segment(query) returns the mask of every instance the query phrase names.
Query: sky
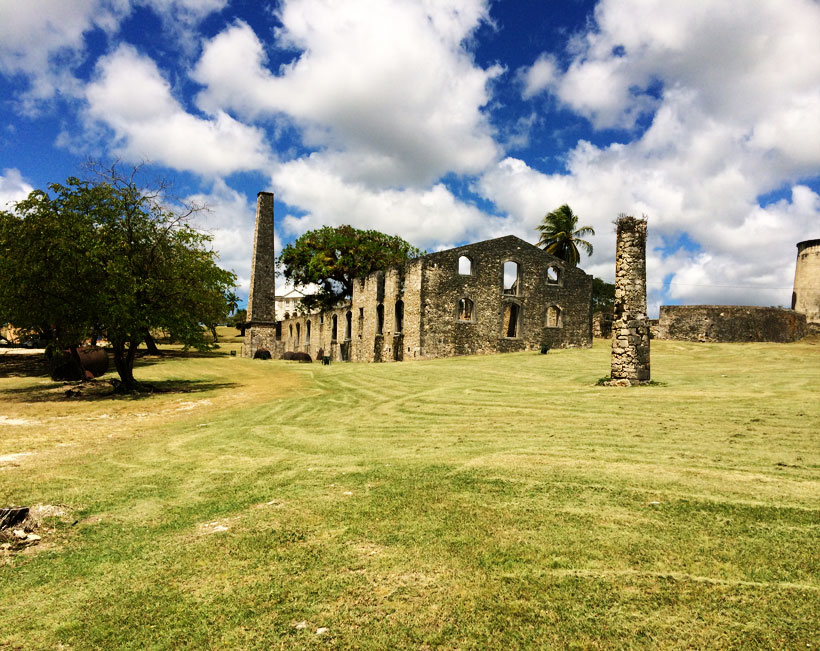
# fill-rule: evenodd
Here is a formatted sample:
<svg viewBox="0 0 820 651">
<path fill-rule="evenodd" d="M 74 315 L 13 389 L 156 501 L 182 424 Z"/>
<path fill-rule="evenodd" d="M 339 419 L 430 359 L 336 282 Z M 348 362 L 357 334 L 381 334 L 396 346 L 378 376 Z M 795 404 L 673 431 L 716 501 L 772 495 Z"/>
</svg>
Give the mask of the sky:
<svg viewBox="0 0 820 651">
<path fill-rule="evenodd" d="M 614 279 L 615 220 L 620 213 L 648 217 L 647 282 L 651 317 L 661 304 L 790 305 L 797 242 L 820 237 L 820 4 L 817 0 L 507 0 L 25 0 L 0 0 L 0 209 L 53 182 L 80 175 L 88 158 L 134 166 L 172 182 L 175 195 L 207 204 L 210 210 L 196 215 L 197 225 L 211 233 L 221 264 L 237 273 L 240 295 L 247 297 L 257 191 L 274 192 L 277 250 L 311 228 L 345 224 L 396 234 L 431 252 L 509 234 L 537 243 L 536 227 L 546 213 L 567 202 L 579 217 L 579 225 L 594 227 L 594 253 L 579 264 L 585 271 L 610 282 Z"/>
</svg>

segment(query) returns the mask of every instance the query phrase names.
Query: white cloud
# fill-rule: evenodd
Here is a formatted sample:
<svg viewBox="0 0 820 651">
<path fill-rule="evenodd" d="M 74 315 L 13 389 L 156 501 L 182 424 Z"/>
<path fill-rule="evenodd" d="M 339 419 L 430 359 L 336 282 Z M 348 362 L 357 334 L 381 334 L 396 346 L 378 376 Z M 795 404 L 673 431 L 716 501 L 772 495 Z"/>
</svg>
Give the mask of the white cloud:
<svg viewBox="0 0 820 651">
<path fill-rule="evenodd" d="M 249 288 L 255 221 L 255 205 L 248 201 L 245 196 L 231 188 L 221 180 L 217 180 L 209 192 L 188 196 L 186 201 L 206 206 L 207 210 L 196 213 L 193 220 L 196 226 L 213 236 L 212 247 L 219 255 L 219 265 L 237 274 L 238 292 L 246 298 Z M 280 238 L 275 237 L 277 255 L 281 247 Z"/>
<path fill-rule="evenodd" d="M 184 37 L 190 39 L 190 30 L 207 15 L 224 7 L 228 0 L 70 0 L 27 0 L 23 2 L 9 1 L 0 3 L 0 73 L 11 76 L 22 75 L 28 79 L 30 85 L 21 98 L 25 112 L 34 112 L 40 103 L 51 99 L 58 93 L 70 97 L 76 97 L 82 94 L 82 85 L 74 75 L 74 71 L 87 57 L 85 36 L 98 28 L 110 36 L 116 34 L 122 21 L 130 15 L 136 5 L 150 6 L 162 19 L 167 31 L 176 34 L 178 40 Z"/>
<path fill-rule="evenodd" d="M 276 192 L 286 203 L 302 208 L 308 214 L 300 216 L 288 216 L 279 222 L 285 235 L 298 235 L 305 231 L 327 225 L 349 224 L 359 228 L 375 229 L 392 234 L 397 234 L 420 248 L 436 248 L 454 244 L 461 241 L 482 239 L 494 235 L 501 220 L 490 217 L 477 208 L 460 201 L 441 183 L 426 189 L 373 189 L 363 184 L 352 183 L 341 178 L 320 154 L 315 154 L 308 158 L 287 162 L 274 171 L 273 182 Z"/>
<path fill-rule="evenodd" d="M 25 181 L 18 169 L 12 168 L 4 169 L 0 177 L 0 210 L 11 210 L 13 207 L 13 203 L 25 199 L 34 188 Z"/>
<path fill-rule="evenodd" d="M 29 109 L 33 108 L 32 102 L 51 99 L 57 91 L 70 95 L 76 95 L 80 91 L 79 86 L 69 70 L 81 60 L 85 33 L 97 27 L 109 31 L 115 27 L 127 9 L 127 2 L 101 2 L 97 0 L 76 0 L 69 3 L 62 0 L 30 0 L 26 2 L 0 2 L 0 72 L 9 75 L 21 74 L 29 78 L 30 85 L 25 98 Z"/>
<path fill-rule="evenodd" d="M 546 54 L 542 54 L 532 66 L 523 71 L 523 80 L 524 84 L 523 97 L 528 99 L 541 92 L 553 88 L 558 79 L 558 72 L 557 65 L 553 56 Z"/>
<path fill-rule="evenodd" d="M 568 107 L 589 118 L 595 127 L 633 126 L 638 115 L 650 115 L 650 128 L 629 142 L 600 147 L 582 141 L 568 154 L 565 173 L 545 175 L 514 159 L 507 159 L 482 177 L 478 189 L 528 229 L 547 211 L 567 201 L 597 231 L 595 255 L 586 267 L 596 274 L 612 278 L 614 236 L 610 222 L 620 212 L 649 215 L 650 238 L 648 260 L 657 299 L 663 278 L 672 275 L 667 298 L 687 302 L 788 304 L 797 241 L 811 237 L 820 220 L 818 196 L 799 181 L 817 175 L 820 167 L 820 40 L 820 4 L 803 0 L 734 0 L 717 3 L 668 3 L 661 0 L 602 0 L 595 10 L 596 26 L 576 38 L 573 58 L 565 73 L 554 76 L 540 70 L 551 55 L 542 55 L 531 68 L 522 71 L 525 97 L 541 91 L 552 92 Z M 790 186 L 792 198 L 761 208 L 757 197 Z M 693 243 L 671 249 L 683 234 Z M 648 91 L 653 84 L 660 84 L 660 95 Z"/>
<path fill-rule="evenodd" d="M 639 114 L 658 105 L 649 88 L 658 81 L 666 89 L 687 88 L 695 92 L 704 111 L 719 120 L 752 124 L 770 116 L 804 110 L 813 111 L 820 68 L 820 6 L 811 0 L 724 0 L 720 2 L 669 3 L 662 0 L 602 0 L 595 9 L 596 27 L 575 40 L 579 48 L 566 72 L 553 84 L 541 84 L 541 89 L 554 90 L 564 103 L 591 119 L 597 127 L 630 126 Z M 528 73 L 534 75 L 542 64 L 543 56 Z"/>
<path fill-rule="evenodd" d="M 201 118 L 186 112 L 172 95 L 170 85 L 162 76 L 153 61 L 126 45 L 122 46 L 98 62 L 96 79 L 86 87 L 85 94 L 88 104 L 85 116 L 90 121 L 104 124 L 113 131 L 116 139 L 114 153 L 130 161 L 151 160 L 177 170 L 187 170 L 206 175 L 223 175 L 246 170 L 263 170 L 269 167 L 271 158 L 262 130 L 241 123 L 220 110 L 210 119 Z"/>
<path fill-rule="evenodd" d="M 485 0 L 461 0 L 452 3 L 369 0 L 351 0 L 342 4 L 323 0 L 286 0 L 279 11 L 283 27 L 277 32 L 277 46 L 300 50 L 300 56 L 274 73 L 268 70 L 262 44 L 248 24 L 237 23 L 208 42 L 192 76 L 206 88 L 198 96 L 198 105 L 205 111 L 231 110 L 251 119 L 263 115 L 284 115 L 301 127 L 306 145 L 331 151 L 336 173 L 350 180 L 377 186 L 429 185 L 448 172 L 471 175 L 484 169 L 500 153 L 483 110 L 489 99 L 488 83 L 501 72 L 499 68 L 481 69 L 462 45 L 482 20 L 488 19 Z"/>
</svg>

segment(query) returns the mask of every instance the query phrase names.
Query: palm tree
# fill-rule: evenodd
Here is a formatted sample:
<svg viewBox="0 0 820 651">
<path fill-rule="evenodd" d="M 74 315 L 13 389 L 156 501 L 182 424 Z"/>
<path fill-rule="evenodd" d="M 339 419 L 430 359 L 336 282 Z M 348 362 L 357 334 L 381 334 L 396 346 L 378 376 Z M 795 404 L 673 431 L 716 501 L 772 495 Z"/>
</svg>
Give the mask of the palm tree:
<svg viewBox="0 0 820 651">
<path fill-rule="evenodd" d="M 545 251 L 563 260 L 571 266 L 576 266 L 580 260 L 579 247 L 585 250 L 588 255 L 592 255 L 593 247 L 591 243 L 581 238 L 595 233 L 593 228 L 588 226 L 577 228 L 578 217 L 566 203 L 558 208 L 546 214 L 543 219 L 541 224 L 536 227 L 540 234 L 538 245 L 543 247 Z"/>
</svg>

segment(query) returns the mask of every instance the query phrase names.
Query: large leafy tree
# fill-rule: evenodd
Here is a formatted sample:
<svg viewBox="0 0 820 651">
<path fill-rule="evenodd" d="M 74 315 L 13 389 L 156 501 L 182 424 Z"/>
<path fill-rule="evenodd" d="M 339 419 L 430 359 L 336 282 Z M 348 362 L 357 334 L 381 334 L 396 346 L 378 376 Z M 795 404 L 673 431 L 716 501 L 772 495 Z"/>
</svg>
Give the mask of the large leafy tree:
<svg viewBox="0 0 820 651">
<path fill-rule="evenodd" d="M 594 229 L 588 226 L 578 227 L 578 217 L 566 203 L 558 208 L 546 214 L 540 225 L 536 227 L 540 234 L 538 245 L 542 247 L 549 253 L 563 260 L 572 266 L 576 266 L 580 260 L 579 247 L 591 256 L 593 252 L 593 244 L 581 238 L 595 234 Z"/>
<path fill-rule="evenodd" d="M 392 236 L 373 230 L 360 230 L 348 225 L 337 227 L 325 227 L 307 232 L 283 249 L 279 259 L 285 278 L 297 286 L 316 284 L 319 288 L 317 295 L 305 297 L 302 301 L 305 308 L 310 309 L 316 306 L 330 309 L 340 301 L 352 296 L 354 279 L 402 263 L 424 253 L 398 236 Z"/>
<path fill-rule="evenodd" d="M 135 182 L 135 174 L 123 177 L 114 167 L 94 182 L 69 177 L 65 185 L 51 184 L 51 194 L 36 190 L 12 212 L 0 212 L 0 300 L 0 320 L 41 333 L 61 347 L 73 348 L 94 333 L 104 334 L 112 344 L 115 365 L 126 391 L 138 388 L 132 372 L 136 350 L 150 330 L 165 329 L 174 340 L 202 350 L 208 347 L 201 324 L 222 322 L 228 315 L 235 275 L 216 266 L 215 252 L 209 248 L 210 238 L 187 223 L 195 207 L 172 210 L 165 206 L 163 188 L 147 192 Z"/>
<path fill-rule="evenodd" d="M 612 314 L 614 309 L 615 288 L 614 284 L 608 283 L 596 277 L 593 277 L 592 292 L 592 306 L 593 312 L 601 311 L 607 314 Z"/>
</svg>

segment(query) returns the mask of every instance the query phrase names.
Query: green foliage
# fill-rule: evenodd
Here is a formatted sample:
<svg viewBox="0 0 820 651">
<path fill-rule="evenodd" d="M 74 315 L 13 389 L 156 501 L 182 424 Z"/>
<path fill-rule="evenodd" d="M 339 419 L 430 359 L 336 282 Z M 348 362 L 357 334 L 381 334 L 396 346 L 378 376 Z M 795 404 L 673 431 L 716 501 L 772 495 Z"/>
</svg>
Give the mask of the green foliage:
<svg viewBox="0 0 820 651">
<path fill-rule="evenodd" d="M 165 330 L 173 339 L 193 348 L 207 349 L 201 325 L 217 323 L 228 316 L 235 276 L 215 265 L 215 253 L 207 247 L 211 238 L 190 226 L 186 220 L 195 209 L 174 212 L 163 205 L 162 191 L 147 192 L 112 168 L 98 183 L 69 177 L 65 185 L 51 184 L 51 195 L 36 189 L 11 212 L 0 212 L 0 275 L 4 280 L 0 294 L 0 319 L 47 336 L 61 347 L 74 347 L 97 331 L 109 339 L 114 351 L 115 365 L 126 389 L 134 389 L 133 364 L 136 349 L 150 330 Z"/>
<path fill-rule="evenodd" d="M 247 310 L 243 308 L 244 309 L 236 309 L 227 321 L 227 325 L 235 327 L 236 329 L 240 331 L 241 336 L 244 336 L 247 325 Z"/>
<path fill-rule="evenodd" d="M 595 234 L 594 229 L 588 226 L 577 228 L 578 218 L 567 204 L 563 205 L 545 215 L 540 225 L 536 227 L 540 234 L 538 245 L 543 247 L 547 252 L 565 261 L 570 265 L 575 266 L 580 262 L 579 246 L 590 256 L 594 253 L 592 244 L 582 238 L 586 236 Z"/>
<path fill-rule="evenodd" d="M 608 314 L 612 314 L 614 310 L 614 306 L 615 288 L 614 284 L 608 283 L 596 277 L 593 277 L 592 296 L 592 306 L 593 312 L 601 311 Z"/>
<path fill-rule="evenodd" d="M 238 327 L 240 324 L 244 324 L 247 320 L 247 310 L 243 308 L 234 311 L 229 317 L 227 321 L 227 325 L 232 326 Z"/>
<path fill-rule="evenodd" d="M 304 306 L 309 309 L 315 306 L 329 308 L 352 295 L 354 278 L 361 277 L 420 256 L 424 253 L 397 236 L 392 236 L 373 230 L 360 230 L 348 225 L 334 227 L 327 226 L 306 233 L 284 248 L 279 258 L 285 278 L 298 287 L 313 284 L 319 285 L 319 294 L 302 299 Z"/>
</svg>

